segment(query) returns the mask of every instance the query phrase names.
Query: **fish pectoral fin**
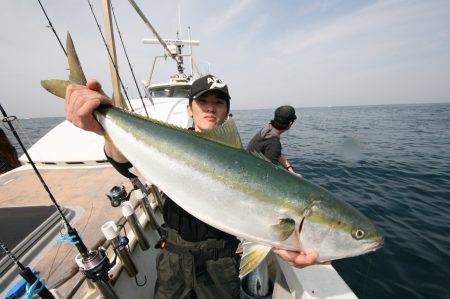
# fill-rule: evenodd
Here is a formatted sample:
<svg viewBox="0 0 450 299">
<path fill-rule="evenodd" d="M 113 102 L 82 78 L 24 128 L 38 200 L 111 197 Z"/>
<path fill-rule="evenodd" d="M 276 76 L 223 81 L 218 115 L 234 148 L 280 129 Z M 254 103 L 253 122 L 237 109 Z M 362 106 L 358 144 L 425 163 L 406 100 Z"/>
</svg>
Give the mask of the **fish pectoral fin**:
<svg viewBox="0 0 450 299">
<path fill-rule="evenodd" d="M 240 264 L 239 277 L 241 278 L 243 277 L 255 269 L 264 259 L 270 251 L 273 248 L 268 246 L 252 242 L 245 242 L 242 244 L 243 252 Z"/>
<path fill-rule="evenodd" d="M 215 129 L 210 130 L 202 132 L 197 134 L 202 137 L 234 148 L 241 149 L 243 148 L 240 136 L 235 122 L 231 119 L 226 122 L 221 126 Z"/>
<path fill-rule="evenodd" d="M 293 233 L 295 229 L 295 222 L 293 219 L 289 218 L 284 218 L 279 220 L 279 223 L 271 226 L 272 230 L 275 232 L 278 237 L 279 242 L 280 241 L 284 241 L 290 237 Z"/>
<path fill-rule="evenodd" d="M 63 99 L 65 98 L 67 86 L 71 83 L 67 80 L 63 80 L 53 79 L 51 80 L 42 80 L 41 82 L 41 86 L 48 91 L 53 94 Z"/>
</svg>

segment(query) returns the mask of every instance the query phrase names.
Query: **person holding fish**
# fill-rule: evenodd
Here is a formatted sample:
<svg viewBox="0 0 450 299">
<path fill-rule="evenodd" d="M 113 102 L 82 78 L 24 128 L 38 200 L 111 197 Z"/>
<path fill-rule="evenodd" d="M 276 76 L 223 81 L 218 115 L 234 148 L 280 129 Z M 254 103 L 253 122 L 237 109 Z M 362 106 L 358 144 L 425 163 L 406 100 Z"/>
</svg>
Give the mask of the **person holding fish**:
<svg viewBox="0 0 450 299">
<path fill-rule="evenodd" d="M 162 245 L 163 250 L 157 261 L 157 281 L 155 287 L 154 298 L 239 298 L 240 285 L 239 278 L 239 257 L 236 253 L 239 241 L 235 236 L 221 231 L 203 222 L 191 215 L 166 196 L 163 211 L 165 225 L 162 229 L 162 234 L 164 238 Z M 220 128 L 224 123 L 229 114 L 230 106 L 230 97 L 227 85 L 215 76 L 208 75 L 194 81 L 191 87 L 187 112 L 193 119 L 193 130 L 197 132 L 204 132 Z M 102 92 L 100 83 L 94 80 L 87 82 L 86 86 L 70 84 L 66 92 L 66 118 L 77 127 L 102 135 L 102 128 L 93 115 L 94 110 L 102 104 L 112 105 L 112 101 Z M 317 253 L 313 252 L 308 253 L 277 249 L 273 250 L 292 266 L 303 267 L 316 263 Z M 115 168 L 122 171 L 133 166 L 128 161 L 114 146 L 110 141 L 105 140 L 104 150 L 106 155 Z"/>
</svg>

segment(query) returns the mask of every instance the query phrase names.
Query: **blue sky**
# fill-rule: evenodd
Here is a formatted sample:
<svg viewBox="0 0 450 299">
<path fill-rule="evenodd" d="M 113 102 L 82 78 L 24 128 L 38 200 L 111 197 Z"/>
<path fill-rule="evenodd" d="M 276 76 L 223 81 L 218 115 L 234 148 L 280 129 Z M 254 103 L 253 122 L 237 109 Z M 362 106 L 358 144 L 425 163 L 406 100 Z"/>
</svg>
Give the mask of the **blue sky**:
<svg viewBox="0 0 450 299">
<path fill-rule="evenodd" d="M 152 1 L 135 0 L 163 37 L 174 38 L 178 23 L 177 6 L 181 7 L 182 38 L 187 38 L 186 28 L 191 25 L 193 38 L 200 40 L 201 46 L 194 49 L 195 56 L 205 71 L 211 66 L 211 71 L 229 84 L 233 109 L 272 108 L 286 103 L 298 107 L 433 102 L 450 102 L 450 1 L 262 1 L 252 0 L 230 1 Z M 46 21 L 36 1 L 8 0 L 2 3 L 0 22 L 3 29 L 0 33 L 0 101 L 9 112 L 24 117 L 62 116 L 64 111 L 62 102 L 44 91 L 38 83 L 43 78 L 67 78 L 65 58 L 50 30 L 46 29 Z M 106 91 L 111 90 L 107 55 L 85 1 L 42 0 L 57 31 L 64 40 L 66 30 L 71 32 L 86 74 L 91 78 L 98 78 L 104 85 Z M 141 44 L 141 39 L 153 36 L 126 1 L 112 0 L 138 81 L 147 77 L 154 55 L 163 54 L 160 47 Z M 136 98 L 137 94 L 121 50 L 118 44 L 119 66 L 130 95 Z M 175 69 L 171 61 L 157 69 L 157 80 L 166 80 Z M 100 0 L 92 0 L 98 17 L 101 21 Z"/>
</svg>

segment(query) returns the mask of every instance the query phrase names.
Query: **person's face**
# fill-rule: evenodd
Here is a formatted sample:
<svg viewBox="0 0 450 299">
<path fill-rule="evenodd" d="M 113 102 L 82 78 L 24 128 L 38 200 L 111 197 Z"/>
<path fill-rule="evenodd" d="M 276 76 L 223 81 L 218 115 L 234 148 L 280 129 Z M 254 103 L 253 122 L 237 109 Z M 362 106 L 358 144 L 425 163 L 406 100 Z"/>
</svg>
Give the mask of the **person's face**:
<svg viewBox="0 0 450 299">
<path fill-rule="evenodd" d="M 220 126 L 225 120 L 227 116 L 227 104 L 225 100 L 218 98 L 215 93 L 207 93 L 196 98 L 192 101 L 192 105 L 187 107 L 188 115 L 192 117 L 194 122 L 195 130 L 200 131 L 210 130 Z"/>
</svg>

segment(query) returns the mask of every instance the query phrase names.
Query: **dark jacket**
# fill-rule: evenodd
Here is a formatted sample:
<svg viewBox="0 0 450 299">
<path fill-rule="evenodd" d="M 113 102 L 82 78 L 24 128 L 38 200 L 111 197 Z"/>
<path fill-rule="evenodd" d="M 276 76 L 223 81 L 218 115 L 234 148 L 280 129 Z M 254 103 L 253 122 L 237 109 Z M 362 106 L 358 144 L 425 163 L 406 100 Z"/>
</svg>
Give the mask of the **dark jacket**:
<svg viewBox="0 0 450 299">
<path fill-rule="evenodd" d="M 279 161 L 281 154 L 282 148 L 280 140 L 280 135 L 279 131 L 274 128 L 271 124 L 268 124 L 262 129 L 252 138 L 247 147 L 247 151 L 252 152 L 260 152 L 274 164 L 279 166 Z"/>
</svg>

